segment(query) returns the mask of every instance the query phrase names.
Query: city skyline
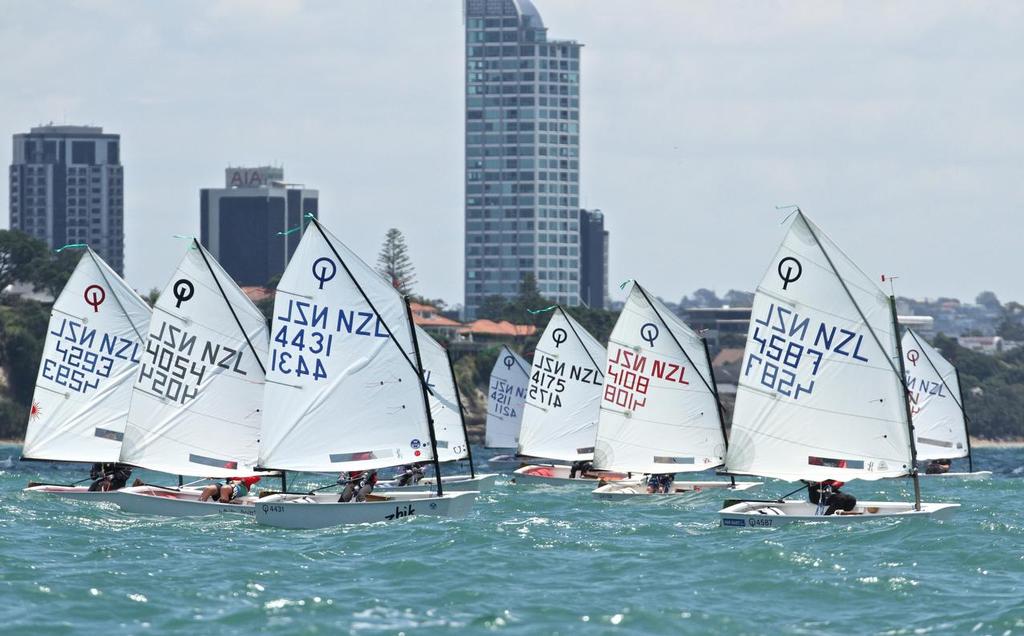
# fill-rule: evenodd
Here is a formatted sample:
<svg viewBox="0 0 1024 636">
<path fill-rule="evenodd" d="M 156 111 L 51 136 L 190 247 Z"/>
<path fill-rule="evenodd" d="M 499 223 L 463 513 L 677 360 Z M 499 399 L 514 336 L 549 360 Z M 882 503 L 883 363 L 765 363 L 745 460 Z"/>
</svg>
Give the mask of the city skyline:
<svg viewBox="0 0 1024 636">
<path fill-rule="evenodd" d="M 581 3 L 550 0 L 536 3 L 555 36 L 586 42 L 581 124 L 587 131 L 582 147 L 580 207 L 606 209 L 611 241 L 610 298 L 619 301 L 618 282 L 631 277 L 672 302 L 700 287 L 752 290 L 781 232 L 775 205 L 798 203 L 872 274 L 898 274 L 897 294 L 919 297 L 956 296 L 967 301 L 986 288 L 1005 300 L 1022 299 L 1014 208 L 1024 191 L 1018 178 L 1023 131 L 1014 111 L 1021 95 L 1018 42 L 1022 11 L 1013 5 L 994 12 L 968 5 L 798 4 L 772 8 L 731 4 L 601 4 L 601 11 L 586 11 Z M 33 5 L 14 5 L 0 31 L 0 51 L 11 61 L 0 72 L 10 98 L 0 105 L 4 134 L 11 135 L 47 121 L 100 125 L 121 135 L 125 186 L 126 278 L 140 290 L 163 286 L 181 251 L 172 234 L 200 234 L 194 194 L 226 165 L 278 163 L 320 189 L 322 218 L 366 260 L 372 261 L 389 226 L 405 231 L 420 282 L 416 292 L 456 303 L 462 298 L 463 78 L 464 27 L 459 3 L 426 2 L 386 10 L 372 2 L 302 11 L 303 4 L 70 5 L 58 14 Z M 72 65 L 45 44 L 57 37 L 77 51 L 82 63 Z M 398 36 L 401 46 L 376 48 L 381 23 Z M 233 82 L 230 78 L 271 76 L 277 81 Z M 75 27 L 84 23 L 99 25 L 89 33 Z"/>
</svg>

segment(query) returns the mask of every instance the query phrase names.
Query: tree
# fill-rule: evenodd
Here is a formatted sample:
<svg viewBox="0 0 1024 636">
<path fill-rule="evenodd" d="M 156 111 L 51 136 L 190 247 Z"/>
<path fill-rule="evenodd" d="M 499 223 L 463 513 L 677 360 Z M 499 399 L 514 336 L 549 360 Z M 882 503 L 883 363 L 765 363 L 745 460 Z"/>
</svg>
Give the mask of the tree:
<svg viewBox="0 0 1024 636">
<path fill-rule="evenodd" d="M 1002 306 L 995 293 L 990 291 L 982 291 L 975 299 L 976 304 L 981 305 L 991 310 L 1001 310 Z"/>
<path fill-rule="evenodd" d="M 35 259 L 31 265 L 31 270 L 28 274 L 29 280 L 36 290 L 44 290 L 54 297 L 58 296 L 63 289 L 78 263 L 83 255 L 81 250 L 65 250 L 59 253 L 51 254 L 47 252 Z"/>
<path fill-rule="evenodd" d="M 48 249 L 44 243 L 22 232 L 15 230 L 0 230 L 0 293 L 13 283 L 18 281 L 33 282 L 35 271 L 48 256 Z"/>
<path fill-rule="evenodd" d="M 392 228 L 387 231 L 385 240 L 379 253 L 377 269 L 392 285 L 396 289 L 403 294 L 411 294 L 412 286 L 415 281 L 415 270 L 410 258 L 404 236 L 401 231 L 396 228 Z"/>
</svg>

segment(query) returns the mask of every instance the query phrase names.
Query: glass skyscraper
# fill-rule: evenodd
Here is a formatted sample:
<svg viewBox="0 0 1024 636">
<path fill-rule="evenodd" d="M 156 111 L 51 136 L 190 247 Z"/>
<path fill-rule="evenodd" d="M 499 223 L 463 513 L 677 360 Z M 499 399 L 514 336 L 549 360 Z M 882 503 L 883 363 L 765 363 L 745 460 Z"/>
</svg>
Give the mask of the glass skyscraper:
<svg viewBox="0 0 1024 636">
<path fill-rule="evenodd" d="M 541 294 L 570 307 L 580 303 L 579 176 L 580 44 L 574 41 L 550 40 L 540 14 L 529 0 L 465 0 L 466 55 L 465 202 L 465 307 L 468 318 L 474 318 L 484 299 L 491 295 L 516 296 L 523 278 L 533 273 Z"/>
</svg>

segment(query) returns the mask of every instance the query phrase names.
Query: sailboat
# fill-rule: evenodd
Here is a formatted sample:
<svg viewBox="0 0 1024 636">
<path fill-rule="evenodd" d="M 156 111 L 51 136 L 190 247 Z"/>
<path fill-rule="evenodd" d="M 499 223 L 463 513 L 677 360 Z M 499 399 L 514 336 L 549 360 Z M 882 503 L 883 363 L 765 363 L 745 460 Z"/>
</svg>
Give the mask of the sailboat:
<svg viewBox="0 0 1024 636">
<path fill-rule="evenodd" d="M 727 450 L 725 426 L 706 341 L 634 280 L 622 311 L 611 333 L 594 455 L 594 468 L 640 474 L 659 475 L 705 471 L 723 465 Z M 759 482 L 739 482 L 724 480 L 674 481 L 666 492 L 648 493 L 647 482 L 619 481 L 601 485 L 592 492 L 599 499 L 626 499 L 641 495 L 661 498 L 685 495 L 709 489 L 745 490 L 759 486 Z"/>
<path fill-rule="evenodd" d="M 22 456 L 23 460 L 66 462 L 111 463 L 118 461 L 130 400 L 133 380 L 142 358 L 151 310 L 142 298 L 90 248 L 83 246 L 85 250 L 68 281 L 53 306 L 34 393 Z M 110 499 L 112 492 L 89 492 L 87 485 L 40 484 L 32 482 L 26 490 L 98 501 Z"/>
<path fill-rule="evenodd" d="M 122 463 L 171 474 L 223 478 L 261 475 L 255 468 L 268 346 L 268 332 L 265 317 L 206 249 L 194 237 L 181 261 L 156 302 L 128 416 L 120 457 Z M 199 500 L 201 488 L 179 487 L 144 485 L 122 489 L 113 500 L 125 512 L 179 516 L 211 515 L 226 512 L 252 515 L 255 497 L 246 497 L 231 503 Z"/>
<path fill-rule="evenodd" d="M 518 454 L 572 462 L 586 462 L 592 460 L 604 378 L 603 372 L 606 353 L 605 348 L 562 308 L 557 306 L 536 347 L 519 439 Z M 592 484 L 599 474 L 591 470 L 578 471 L 565 464 L 529 464 L 513 472 L 515 480 L 554 483 L 579 482 Z M 627 478 L 624 473 L 600 472 L 600 479 L 611 480 Z"/>
<path fill-rule="evenodd" d="M 488 392 L 488 407 L 485 432 L 485 448 L 512 449 L 514 452 L 496 455 L 488 460 L 488 465 L 496 469 L 513 470 L 521 466 L 525 458 L 517 456 L 514 451 L 518 444 L 519 436 L 530 378 L 529 365 L 524 359 L 506 345 L 502 345 L 491 371 Z"/>
<path fill-rule="evenodd" d="M 910 393 L 911 412 L 916 439 L 918 461 L 944 460 L 967 457 L 969 465 L 969 472 L 922 473 L 921 477 L 957 477 L 967 479 L 985 479 L 992 475 L 992 471 L 974 471 L 967 417 L 958 370 L 942 356 L 940 352 L 910 329 L 906 329 L 902 341 L 905 362 L 907 387 Z"/>
<path fill-rule="evenodd" d="M 435 433 L 421 351 L 408 300 L 311 216 L 310 223 L 279 283 L 275 304 L 272 345 L 265 392 L 265 409 L 259 446 L 259 465 L 267 469 L 313 472 L 363 471 L 432 460 L 436 476 L 440 474 Z M 337 493 L 286 493 L 264 497 L 256 507 L 255 518 L 258 523 L 287 528 L 316 528 L 344 524 L 393 520 L 414 515 L 462 516 L 468 513 L 476 497 L 474 491 L 444 492 L 444 481 L 437 481 L 435 493 L 392 491 L 371 495 L 363 502 L 340 503 Z"/>
<path fill-rule="evenodd" d="M 477 474 L 473 459 L 455 373 L 448 351 L 425 331 L 416 325 L 416 332 L 423 364 L 431 413 L 434 422 L 439 464 L 468 460 L 470 475 L 445 475 L 441 478 L 445 488 L 453 491 L 468 490 L 483 492 L 490 490 L 494 484 L 497 474 Z M 377 487 L 382 489 L 397 488 L 407 491 L 424 491 L 434 489 L 435 477 L 425 477 L 415 484 L 399 486 L 395 480 L 378 482 Z"/>
<path fill-rule="evenodd" d="M 959 504 L 922 503 L 915 464 L 916 454 L 894 299 L 887 296 L 816 226 L 798 209 L 783 241 L 756 291 L 739 382 L 726 467 L 728 472 L 795 481 L 843 481 L 913 477 L 914 502 L 861 502 L 848 514 L 820 515 L 818 505 L 806 501 L 730 501 L 719 513 L 723 525 L 731 527 L 772 527 L 800 521 L 856 522 L 879 518 L 950 517 Z"/>
</svg>

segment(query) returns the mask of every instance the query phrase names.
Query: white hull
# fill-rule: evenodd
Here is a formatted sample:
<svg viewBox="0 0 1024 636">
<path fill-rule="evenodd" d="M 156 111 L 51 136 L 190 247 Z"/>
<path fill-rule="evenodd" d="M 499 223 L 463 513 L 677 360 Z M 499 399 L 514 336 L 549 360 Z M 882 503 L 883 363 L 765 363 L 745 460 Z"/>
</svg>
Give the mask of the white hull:
<svg viewBox="0 0 1024 636">
<path fill-rule="evenodd" d="M 32 486 L 24 488 L 23 492 L 39 493 L 84 501 L 99 502 L 104 502 L 113 501 L 118 491 L 100 491 L 90 492 L 87 486 L 73 486 L 51 485 L 45 484 L 43 485 Z"/>
<path fill-rule="evenodd" d="M 494 486 L 497 474 L 479 474 L 474 477 L 467 475 L 450 475 L 442 477 L 443 490 L 457 492 L 469 491 L 486 492 L 490 491 Z M 422 478 L 416 485 L 398 486 L 396 480 L 380 481 L 375 488 L 375 493 L 384 490 L 390 491 L 395 490 L 402 492 L 431 492 L 436 490 L 436 480 L 432 477 Z"/>
<path fill-rule="evenodd" d="M 988 479 L 993 475 L 992 471 L 977 471 L 973 472 L 953 472 L 933 474 L 919 473 L 919 477 L 924 478 L 956 478 L 966 480 L 981 480 Z"/>
<path fill-rule="evenodd" d="M 637 499 L 647 499 L 664 500 L 687 497 L 706 490 L 717 490 L 744 491 L 762 486 L 762 482 L 737 482 L 733 484 L 727 481 L 673 481 L 672 491 L 668 493 L 648 493 L 646 482 L 621 481 L 605 484 L 595 489 L 592 494 L 597 499 L 619 501 Z"/>
<path fill-rule="evenodd" d="M 825 522 L 837 524 L 851 524 L 880 519 L 902 519 L 925 518 L 940 520 L 948 520 L 960 505 L 947 503 L 921 503 L 921 510 L 915 510 L 913 502 L 858 502 L 852 512 L 860 514 L 837 514 L 826 516 L 816 514 L 817 505 L 803 500 L 788 500 L 783 502 L 756 501 L 740 502 L 719 511 L 722 525 L 728 527 L 742 527 L 755 528 L 776 527 L 793 523 L 806 522 Z"/>
<path fill-rule="evenodd" d="M 223 513 L 253 515 L 256 497 L 244 497 L 236 503 L 221 503 L 213 501 L 198 501 L 202 489 L 186 488 L 179 490 L 158 488 L 149 486 L 128 487 L 118 491 L 112 500 L 125 512 L 140 514 L 179 517 L 188 517 L 218 515 Z"/>
<path fill-rule="evenodd" d="M 371 495 L 372 500 L 364 502 L 338 503 L 338 494 L 326 495 L 303 495 L 281 494 L 264 497 L 255 506 L 255 518 L 258 523 L 282 528 L 303 529 L 322 528 L 342 525 L 391 521 L 410 516 L 423 515 L 455 517 L 464 517 L 473 506 L 477 492 L 456 492 L 438 497 L 424 493 L 402 492 L 390 492 L 385 495 Z"/>
<path fill-rule="evenodd" d="M 571 466 L 557 464 L 535 464 L 521 467 L 513 472 L 513 483 L 521 483 L 538 484 L 543 483 L 557 485 L 573 484 L 577 483 L 590 484 L 602 482 L 629 480 L 635 482 L 639 480 L 642 476 L 630 477 L 626 473 L 610 472 L 598 472 L 590 471 L 593 476 L 578 475 L 574 478 L 570 478 Z"/>
</svg>

